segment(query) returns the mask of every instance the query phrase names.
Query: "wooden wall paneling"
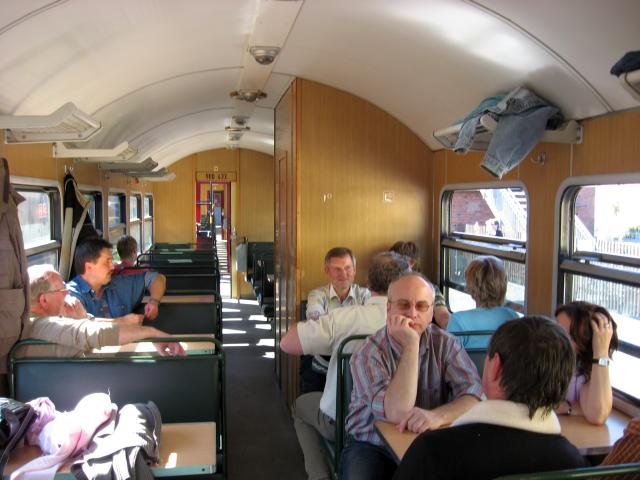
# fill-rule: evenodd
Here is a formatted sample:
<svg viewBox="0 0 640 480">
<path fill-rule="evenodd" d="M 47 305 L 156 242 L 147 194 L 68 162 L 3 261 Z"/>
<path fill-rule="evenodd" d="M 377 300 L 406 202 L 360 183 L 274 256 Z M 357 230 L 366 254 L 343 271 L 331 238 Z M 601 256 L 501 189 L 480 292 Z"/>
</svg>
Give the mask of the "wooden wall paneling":
<svg viewBox="0 0 640 480">
<path fill-rule="evenodd" d="M 208 150 L 194 154 L 195 160 L 195 171 L 213 171 L 217 168 L 220 171 L 236 171 L 237 167 L 237 162 L 238 150 L 232 150 L 223 148 L 223 149 Z"/>
<path fill-rule="evenodd" d="M 527 314 L 552 315 L 551 307 L 553 303 L 552 280 L 554 274 L 553 266 L 556 249 L 554 241 L 555 213 L 555 205 L 556 193 L 560 184 L 569 174 L 570 153 L 571 145 L 543 143 L 538 145 L 518 167 L 518 174 L 525 185 L 528 193 L 528 220 L 529 228 L 527 240 Z M 542 151 L 547 155 L 544 164 L 534 163 Z"/>
<path fill-rule="evenodd" d="M 154 206 L 156 242 L 195 242 L 195 211 L 194 207 L 195 191 L 195 181 L 194 168 L 195 156 L 191 155 L 169 166 L 168 171 L 176 173 L 176 179 L 172 182 L 158 182 L 155 187 Z"/>
<path fill-rule="evenodd" d="M 274 157 L 255 151 L 243 149 L 239 151 L 239 162 L 238 177 L 240 186 L 238 200 L 238 205 L 235 211 L 240 215 L 237 224 L 237 237 L 239 241 L 244 236 L 250 241 L 274 241 Z M 244 274 L 240 274 L 235 277 L 240 288 L 240 294 L 245 295 L 253 294 L 252 288 L 244 279 Z"/>
<path fill-rule="evenodd" d="M 398 240 L 413 240 L 419 245 L 425 245 L 431 222 L 431 152 L 417 137 L 396 119 L 368 102 L 342 91 L 307 80 L 300 80 L 301 89 L 300 100 L 301 123 L 299 136 L 300 146 L 300 224 L 299 273 L 301 277 L 301 298 L 306 298 L 308 291 L 326 282 L 322 264 L 324 255 L 329 248 L 340 244 L 353 249 L 358 259 L 357 282 L 365 283 L 369 259 L 373 254 L 386 249 Z M 393 203 L 383 203 L 383 194 L 386 190 L 393 192 Z M 425 263 L 430 264 L 429 256 L 425 255 Z"/>
<path fill-rule="evenodd" d="M 439 269 L 440 265 L 439 261 L 440 255 L 440 232 L 441 214 L 440 195 L 442 187 L 446 182 L 447 168 L 447 156 L 451 153 L 446 150 L 440 150 L 434 153 L 433 158 L 431 162 L 432 166 L 432 201 L 431 205 L 432 213 L 432 220 L 430 224 L 430 228 L 426 243 L 422 260 L 422 270 L 425 275 L 435 283 L 440 283 Z M 425 255 L 431 257 L 431 268 L 426 268 Z"/>
<path fill-rule="evenodd" d="M 296 318 L 296 251 L 297 234 L 294 212 L 298 209 L 295 201 L 296 185 L 291 183 L 294 176 L 294 167 L 296 160 L 296 110 L 295 106 L 298 81 L 294 81 L 275 108 L 275 180 L 276 184 L 275 197 L 275 251 L 276 287 L 275 297 L 276 309 L 276 373 L 287 403 L 290 407 L 297 394 L 298 388 L 297 359 L 281 352 L 277 345 L 283 335 Z"/>
<path fill-rule="evenodd" d="M 58 176 L 59 164 L 61 160 L 53 158 L 52 143 L 42 144 L 4 144 L 4 130 L 3 135 L 2 142 L 0 142 L 0 154 L 8 160 L 11 175 L 29 177 L 33 177 L 52 180 L 58 180 Z"/>
<path fill-rule="evenodd" d="M 575 145 L 572 175 L 577 176 L 618 173 L 640 172 L 640 110 L 620 114 L 610 115 L 589 120 L 583 122 L 584 128 L 584 139 L 582 144 Z"/>
</svg>

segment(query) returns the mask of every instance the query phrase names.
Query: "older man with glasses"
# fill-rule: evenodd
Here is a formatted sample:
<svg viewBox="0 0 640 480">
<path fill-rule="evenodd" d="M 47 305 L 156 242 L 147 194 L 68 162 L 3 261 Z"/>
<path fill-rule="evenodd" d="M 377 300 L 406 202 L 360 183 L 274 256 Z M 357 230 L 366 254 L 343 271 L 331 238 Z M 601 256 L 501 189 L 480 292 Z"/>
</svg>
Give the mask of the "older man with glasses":
<svg viewBox="0 0 640 480">
<path fill-rule="evenodd" d="M 386 327 L 373 334 L 352 357 L 351 364 L 354 385 L 346 425 L 348 435 L 347 446 L 342 455 L 342 480 L 367 479 L 387 479 L 392 477 L 396 467 L 395 461 L 383 446 L 383 442 L 374 429 L 375 420 L 385 420 L 397 424 L 399 429 L 420 432 L 436 429 L 449 424 L 469 409 L 482 397 L 482 387 L 478 372 L 459 341 L 449 333 L 432 325 L 434 298 L 434 288 L 426 278 L 419 273 L 413 272 L 402 276 L 390 285 L 388 295 Z"/>
<path fill-rule="evenodd" d="M 30 316 L 23 326 L 22 339 L 36 339 L 43 340 L 56 344 L 44 346 L 30 346 L 23 350 L 27 356 L 50 355 L 61 357 L 81 356 L 95 348 L 121 345 L 146 339 L 171 336 L 155 328 L 140 325 L 144 316 L 136 314 L 129 314 L 122 317 L 105 319 L 95 318 L 86 312 L 81 302 L 71 297 L 67 298 L 68 291 L 59 273 L 50 265 L 38 265 L 28 268 L 30 284 Z M 159 342 L 153 344 L 161 355 L 184 355 L 184 350 L 178 342 Z"/>
</svg>

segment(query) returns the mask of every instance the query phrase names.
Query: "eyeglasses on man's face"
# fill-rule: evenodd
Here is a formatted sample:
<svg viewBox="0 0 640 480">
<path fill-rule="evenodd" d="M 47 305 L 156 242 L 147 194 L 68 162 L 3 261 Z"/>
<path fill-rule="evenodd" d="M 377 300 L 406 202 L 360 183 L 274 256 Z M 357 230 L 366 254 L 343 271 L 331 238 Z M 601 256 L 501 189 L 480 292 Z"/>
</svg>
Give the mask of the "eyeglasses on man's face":
<svg viewBox="0 0 640 480">
<path fill-rule="evenodd" d="M 420 301 L 413 303 L 407 300 L 402 299 L 394 301 L 389 301 L 389 303 L 395 305 L 396 308 L 401 311 L 406 311 L 410 310 L 414 306 L 415 310 L 421 313 L 426 313 L 431 308 L 432 304 L 426 301 Z"/>
<path fill-rule="evenodd" d="M 44 292 L 43 293 L 43 294 L 54 293 L 60 293 L 64 292 L 65 294 L 69 291 L 68 290 L 65 286 L 65 288 L 55 289 L 57 290 L 51 290 Z"/>
</svg>

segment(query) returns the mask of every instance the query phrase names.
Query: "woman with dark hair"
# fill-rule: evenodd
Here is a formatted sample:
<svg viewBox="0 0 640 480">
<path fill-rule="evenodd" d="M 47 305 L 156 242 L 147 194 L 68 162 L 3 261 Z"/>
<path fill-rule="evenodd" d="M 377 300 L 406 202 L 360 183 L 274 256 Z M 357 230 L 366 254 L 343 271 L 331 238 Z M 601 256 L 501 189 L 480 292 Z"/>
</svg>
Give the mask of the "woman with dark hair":
<svg viewBox="0 0 640 480">
<path fill-rule="evenodd" d="M 583 416 L 592 424 L 603 424 L 612 410 L 613 398 L 609 372 L 609 365 L 612 354 L 618 348 L 617 326 L 609 312 L 603 307 L 583 301 L 574 301 L 558 307 L 555 313 L 556 319 L 569 335 L 576 353 L 577 364 L 567 394 L 567 399 L 556 408 L 556 413 L 561 414 Z"/>
</svg>

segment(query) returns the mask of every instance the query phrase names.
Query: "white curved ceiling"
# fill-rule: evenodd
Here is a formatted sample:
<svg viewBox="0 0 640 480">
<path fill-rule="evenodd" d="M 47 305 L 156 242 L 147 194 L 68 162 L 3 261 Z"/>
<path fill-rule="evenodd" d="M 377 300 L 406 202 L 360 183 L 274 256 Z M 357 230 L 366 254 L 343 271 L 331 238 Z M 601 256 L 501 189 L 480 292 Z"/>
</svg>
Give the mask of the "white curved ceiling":
<svg viewBox="0 0 640 480">
<path fill-rule="evenodd" d="M 81 148 L 111 148 L 125 140 L 138 148 L 137 161 L 151 156 L 164 167 L 193 152 L 225 146 L 224 129 L 237 106 L 228 93 L 262 75 L 267 98 L 258 102 L 249 122 L 251 130 L 243 135 L 240 147 L 273 153 L 273 108 L 294 77 L 304 77 L 350 92 L 374 103 L 401 120 L 433 149 L 439 148 L 430 133 L 466 115 L 484 97 L 525 84 L 562 109 L 565 117 L 579 119 L 639 106 L 619 85 L 608 69 L 626 52 L 640 49 L 639 0 L 539 0 L 535 3 L 522 0 L 315 0 L 293 1 L 261 0 L 113 0 L 3 1 L 0 23 L 0 113 L 15 115 L 47 115 L 69 101 L 102 122 L 103 129 Z M 257 66 L 246 52 L 253 41 L 281 38 L 282 50 L 272 67 Z"/>
</svg>

